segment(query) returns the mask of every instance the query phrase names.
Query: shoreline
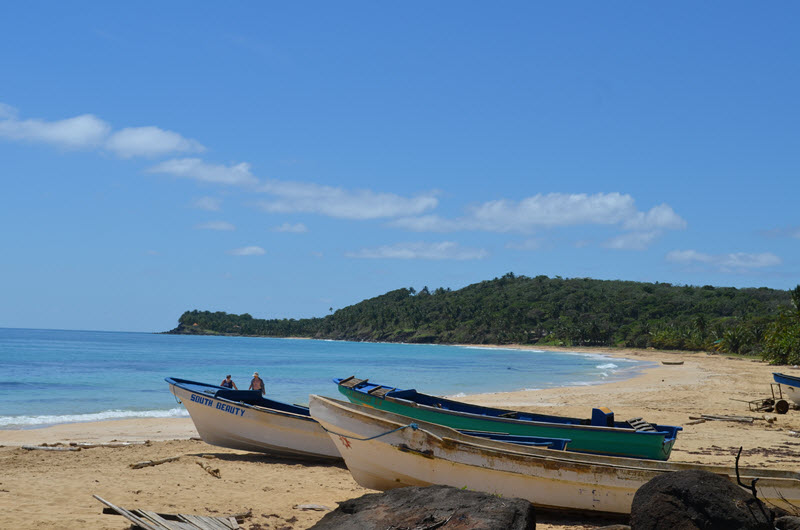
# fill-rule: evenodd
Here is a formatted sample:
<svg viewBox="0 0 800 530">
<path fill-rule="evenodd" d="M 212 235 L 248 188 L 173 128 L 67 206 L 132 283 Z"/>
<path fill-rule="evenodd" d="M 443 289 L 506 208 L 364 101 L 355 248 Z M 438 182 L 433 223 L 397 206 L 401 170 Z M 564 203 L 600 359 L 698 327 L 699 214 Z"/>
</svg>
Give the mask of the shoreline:
<svg viewBox="0 0 800 530">
<path fill-rule="evenodd" d="M 190 417 L 151 418 L 141 417 L 88 421 L 67 422 L 49 425 L 34 425 L 8 429 L 0 427 L 0 445 L 17 446 L 25 445 L 86 442 L 103 443 L 122 441 L 148 441 L 187 440 L 198 436 Z M 567 353 L 594 354 L 614 358 L 630 358 L 613 348 L 592 347 L 578 347 L 574 348 L 550 346 L 512 345 L 493 345 L 453 344 L 456 346 L 468 348 L 507 349 L 534 351 L 549 351 Z M 448 396 L 455 399 L 473 400 L 477 403 L 488 404 L 495 402 L 505 403 L 507 398 L 516 404 L 517 400 L 512 396 L 550 390 L 573 388 L 566 386 L 543 389 L 505 391 Z M 643 375 L 646 371 L 659 368 L 655 366 L 636 369 L 639 373 L 620 381 L 603 382 L 579 385 L 574 388 L 597 387 L 630 381 Z M 533 402 L 522 401 L 516 406 L 528 406 L 537 404 Z M 342 397 L 337 394 L 331 397 L 338 398 Z M 148 439 L 147 433 L 151 433 Z"/>
<path fill-rule="evenodd" d="M 300 508 L 311 503 L 334 509 L 337 503 L 373 492 L 357 485 L 343 465 L 283 460 L 264 455 L 211 446 L 198 440 L 191 418 L 143 418 L 57 425 L 38 429 L 0 430 L 0 464 L 5 469 L 0 481 L 0 503 L 7 507 L 0 515 L 0 528 L 80 527 L 90 530 L 121 530 L 128 527 L 122 518 L 102 514 L 102 505 L 91 496 L 96 494 L 123 508 L 203 515 L 227 515 L 251 512 L 243 527 L 306 529 L 322 518 L 325 512 Z M 473 403 L 587 418 L 592 407 L 608 406 L 619 420 L 640 417 L 654 423 L 682 426 L 669 461 L 732 466 L 738 450 L 743 447 L 740 466 L 800 471 L 800 409 L 780 415 L 749 410 L 748 401 L 769 397 L 774 367 L 761 361 L 706 353 L 592 349 L 588 352 L 571 348 L 562 350 L 657 362 L 630 379 L 597 385 L 472 395 L 458 398 Z M 539 513 L 536 526 L 541 530 L 594 530 L 609 522 L 568 513 L 558 518 Z M 40 451 L 23 449 L 20 445 L 122 442 L 147 442 L 123 447 L 98 447 L 76 451 Z M 703 415 L 748 416 L 753 422 L 692 420 Z M 157 466 L 131 469 L 132 463 L 178 458 Z M 661 360 L 684 361 L 679 365 L 662 365 Z M 206 467 L 219 471 L 220 479 L 208 473 Z M 546 350 L 540 347 L 517 346 L 521 349 Z M 778 371 L 793 371 L 791 367 L 780 367 Z"/>
<path fill-rule="evenodd" d="M 0 446 L 6 441 L 11 445 L 24 445 L 30 443 L 24 435 L 14 435 L 4 436 L 4 433 L 23 431 L 41 431 L 49 429 L 70 433 L 70 439 L 64 441 L 74 441 L 72 431 L 77 429 L 71 429 L 64 426 L 73 425 L 102 425 L 107 422 L 111 423 L 110 429 L 115 429 L 113 422 L 137 421 L 183 419 L 188 419 L 188 416 L 170 416 L 165 418 L 142 416 L 138 416 L 98 419 L 79 419 L 63 421 L 59 423 L 5 426 L 0 427 Z M 521 351 L 547 351 L 584 354 L 613 358 L 625 358 L 625 355 L 614 355 L 610 353 L 615 349 L 598 347 L 586 348 L 548 347 L 524 345 L 491 345 L 455 344 L 446 346 L 452 346 L 475 349 L 511 349 Z M 503 390 L 485 393 L 485 395 L 502 395 L 525 391 L 531 391 L 535 389 Z M 473 395 L 483 395 L 483 393 L 473 394 L 458 393 L 446 396 L 455 399 L 463 399 Z M 608 384 L 615 381 L 594 381 L 580 384 L 593 387 Z M 48 435 L 46 439 L 58 441 L 56 435 Z M 640 374 L 621 376 L 628 380 Z M 92 414 L 77 413 L 72 416 L 91 416 Z M 305 338 L 289 337 L 288 339 L 309 340 Z M 638 372 L 646 368 L 637 367 L 632 369 Z M 328 397 L 341 397 L 337 392 Z M 139 429 L 133 427 L 128 430 L 135 432 Z M 181 405 L 175 405 L 179 408 L 185 410 Z M 158 421 L 153 423 L 158 426 Z M 542 390 L 541 387 L 534 390 Z"/>
<path fill-rule="evenodd" d="M 68 422 L 50 425 L 37 425 L 11 429 L 0 429 L 0 446 L 20 446 L 25 445 L 87 442 L 102 443 L 125 441 L 150 441 L 188 440 L 199 436 L 190 417 L 151 418 L 144 417 L 78 422 Z M 561 405 L 540 399 L 539 394 L 550 394 L 562 391 L 615 388 L 621 385 L 639 385 L 638 378 L 648 378 L 657 371 L 677 367 L 660 364 L 661 358 L 669 356 L 671 360 L 679 360 L 700 355 L 722 358 L 732 358 L 705 352 L 670 351 L 658 350 L 638 350 L 631 348 L 577 347 L 544 346 L 513 344 L 509 345 L 454 344 L 462 348 L 509 349 L 528 351 L 546 351 L 566 353 L 592 354 L 611 358 L 630 359 L 658 363 L 654 366 L 637 368 L 637 373 L 623 380 L 537 389 L 468 394 L 448 397 L 483 405 L 501 407 L 527 407 L 538 406 L 551 407 Z M 588 415 L 589 411 L 575 415 Z M 334 395 L 337 399 L 342 396 Z"/>
</svg>

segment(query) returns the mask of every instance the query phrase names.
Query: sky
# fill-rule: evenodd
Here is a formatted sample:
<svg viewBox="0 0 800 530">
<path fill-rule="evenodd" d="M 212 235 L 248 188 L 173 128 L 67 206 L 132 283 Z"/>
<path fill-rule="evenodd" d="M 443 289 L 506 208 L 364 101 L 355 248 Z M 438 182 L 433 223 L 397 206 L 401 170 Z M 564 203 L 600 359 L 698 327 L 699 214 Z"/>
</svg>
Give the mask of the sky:
<svg viewBox="0 0 800 530">
<path fill-rule="evenodd" d="M 314 318 L 401 287 L 458 289 L 508 273 L 714 286 L 793 288 L 800 282 L 800 53 L 800 4 L 788 2 L 493 2 L 399 2 L 29 2 L 5 2 L 0 13 L 0 327 L 158 332 L 174 328 L 182 312 L 195 309 L 277 318 Z"/>
</svg>

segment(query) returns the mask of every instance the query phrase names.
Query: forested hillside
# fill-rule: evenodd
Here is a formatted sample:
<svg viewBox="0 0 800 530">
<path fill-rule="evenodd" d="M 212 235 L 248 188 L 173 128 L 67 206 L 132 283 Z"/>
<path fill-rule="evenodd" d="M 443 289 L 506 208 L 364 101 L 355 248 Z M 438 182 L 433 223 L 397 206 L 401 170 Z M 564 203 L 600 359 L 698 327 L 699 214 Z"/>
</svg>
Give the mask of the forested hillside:
<svg viewBox="0 0 800 530">
<path fill-rule="evenodd" d="M 714 287 L 675 286 L 671 284 L 520 276 L 510 273 L 502 277 L 472 285 L 459 290 L 402 288 L 339 310 L 323 318 L 262 320 L 247 314 L 239 315 L 195 310 L 184 313 L 173 333 L 212 333 L 280 337 L 290 336 L 346 340 L 440 343 L 505 344 L 543 344 L 573 346 L 607 346 L 652 347 L 663 349 L 710 350 L 749 354 L 762 354 L 774 361 L 786 362 L 794 348 L 800 360 L 800 286 L 792 291 Z"/>
</svg>

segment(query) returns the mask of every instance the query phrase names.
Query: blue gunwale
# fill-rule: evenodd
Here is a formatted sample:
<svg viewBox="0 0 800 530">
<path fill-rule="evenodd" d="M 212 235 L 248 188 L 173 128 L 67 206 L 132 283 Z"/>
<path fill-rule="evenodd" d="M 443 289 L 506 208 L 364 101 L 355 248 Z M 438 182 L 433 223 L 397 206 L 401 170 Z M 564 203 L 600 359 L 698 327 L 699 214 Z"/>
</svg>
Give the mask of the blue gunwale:
<svg viewBox="0 0 800 530">
<path fill-rule="evenodd" d="M 790 375 L 776 372 L 773 372 L 773 377 L 775 382 L 795 387 L 800 388 L 800 377 Z"/>
<path fill-rule="evenodd" d="M 315 421 L 310 415 L 308 407 L 283 402 L 264 397 L 258 390 L 240 390 L 230 389 L 216 385 L 170 377 L 166 377 L 166 382 L 191 392 L 235 405 L 267 409 L 272 412 L 284 415 L 300 416 L 302 420 Z"/>
</svg>

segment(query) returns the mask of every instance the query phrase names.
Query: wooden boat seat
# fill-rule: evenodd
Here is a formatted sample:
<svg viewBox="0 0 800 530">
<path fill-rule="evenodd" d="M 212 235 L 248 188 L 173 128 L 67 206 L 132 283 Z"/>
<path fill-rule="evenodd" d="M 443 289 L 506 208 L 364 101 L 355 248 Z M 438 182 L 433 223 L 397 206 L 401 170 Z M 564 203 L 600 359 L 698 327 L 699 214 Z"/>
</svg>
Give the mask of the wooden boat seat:
<svg viewBox="0 0 800 530">
<path fill-rule="evenodd" d="M 384 397 L 388 393 L 396 389 L 382 386 L 378 386 L 373 389 L 367 392 L 369 394 L 378 397 Z"/>
<path fill-rule="evenodd" d="M 635 418 L 627 420 L 628 424 L 637 431 L 652 432 L 657 432 L 653 425 L 645 421 L 641 418 Z"/>
<path fill-rule="evenodd" d="M 339 385 L 340 385 L 346 388 L 354 388 L 359 385 L 368 381 L 368 379 L 358 379 L 353 376 L 347 378 L 340 381 Z"/>
</svg>

